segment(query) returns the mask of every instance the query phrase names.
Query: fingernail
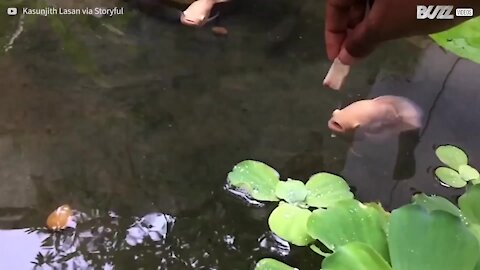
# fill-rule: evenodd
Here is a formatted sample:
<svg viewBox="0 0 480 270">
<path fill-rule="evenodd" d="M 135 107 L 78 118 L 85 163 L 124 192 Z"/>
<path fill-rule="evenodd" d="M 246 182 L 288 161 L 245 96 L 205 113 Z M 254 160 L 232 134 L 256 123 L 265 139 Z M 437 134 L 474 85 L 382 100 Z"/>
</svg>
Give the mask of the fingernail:
<svg viewBox="0 0 480 270">
<path fill-rule="evenodd" d="M 352 65 L 360 61 L 360 58 L 353 57 L 345 48 L 342 48 L 342 49 L 338 57 L 338 58 L 343 64 L 348 65 Z"/>
</svg>

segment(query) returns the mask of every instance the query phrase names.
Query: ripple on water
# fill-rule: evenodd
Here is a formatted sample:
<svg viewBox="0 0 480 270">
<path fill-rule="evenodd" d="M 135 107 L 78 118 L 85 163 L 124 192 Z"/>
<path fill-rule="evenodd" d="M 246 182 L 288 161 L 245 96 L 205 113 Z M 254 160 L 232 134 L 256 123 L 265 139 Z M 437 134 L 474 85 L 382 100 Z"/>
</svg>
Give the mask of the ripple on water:
<svg viewBox="0 0 480 270">
<path fill-rule="evenodd" d="M 244 190 L 239 188 L 237 188 L 227 183 L 226 185 L 225 183 L 224 189 L 230 193 L 243 200 L 244 202 L 250 206 L 262 207 L 266 205 L 265 204 L 254 199 Z"/>
<path fill-rule="evenodd" d="M 267 249 L 269 251 L 281 256 L 287 256 L 290 252 L 290 244 L 276 235 L 272 232 L 265 232 L 258 240 L 261 248 Z"/>
</svg>

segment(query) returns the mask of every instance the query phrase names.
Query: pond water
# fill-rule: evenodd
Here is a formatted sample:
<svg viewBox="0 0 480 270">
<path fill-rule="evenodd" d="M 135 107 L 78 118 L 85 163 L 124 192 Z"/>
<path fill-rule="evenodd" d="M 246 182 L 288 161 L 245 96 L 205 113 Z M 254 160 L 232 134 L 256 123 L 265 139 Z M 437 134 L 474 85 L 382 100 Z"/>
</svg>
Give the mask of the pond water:
<svg viewBox="0 0 480 270">
<path fill-rule="evenodd" d="M 227 174 L 235 164 L 245 159 L 261 160 L 277 169 L 282 176 L 305 180 L 315 172 L 328 171 L 345 176 L 361 200 L 379 200 L 389 209 L 408 202 L 412 194 L 420 191 L 445 195 L 454 200 L 461 191 L 451 191 L 434 180 L 430 168 L 437 164 L 432 146 L 444 143 L 456 143 L 471 153 L 475 165 L 475 136 L 461 127 L 478 130 L 471 120 L 477 95 L 468 84 L 454 78 L 445 80 L 455 58 L 435 47 L 411 40 L 401 40 L 387 44 L 353 70 L 343 92 L 323 88 L 322 81 L 330 65 L 326 57 L 323 36 L 323 1 L 239 0 L 237 8 L 217 22 L 229 30 L 228 36 L 215 36 L 208 27 L 193 29 L 165 19 L 147 15 L 122 3 L 114 3 L 125 8 L 125 14 L 112 17 L 74 16 L 9 16 L 0 13 L 1 70 L 0 133 L 0 269 L 56 269 L 253 269 L 256 261 L 264 257 L 275 257 L 302 269 L 319 269 L 321 258 L 309 250 L 283 244 L 268 232 L 267 217 L 275 205 L 253 207 L 224 189 Z M 396 149 L 397 143 L 382 144 L 352 143 L 331 136 L 326 124 L 333 110 L 360 99 L 385 93 L 408 94 L 429 111 L 438 94 L 449 87 L 459 91 L 446 99 L 438 99 L 441 104 L 417 148 L 407 139 Z M 75 230 L 52 234 L 43 229 L 48 213 L 66 202 L 78 211 L 81 220 Z M 11 5 L 30 7 L 41 5 L 41 1 L 2 1 L 2 10 Z M 465 61 L 462 75 L 478 79 L 478 67 Z M 97 3 L 85 0 L 92 7 Z"/>
</svg>

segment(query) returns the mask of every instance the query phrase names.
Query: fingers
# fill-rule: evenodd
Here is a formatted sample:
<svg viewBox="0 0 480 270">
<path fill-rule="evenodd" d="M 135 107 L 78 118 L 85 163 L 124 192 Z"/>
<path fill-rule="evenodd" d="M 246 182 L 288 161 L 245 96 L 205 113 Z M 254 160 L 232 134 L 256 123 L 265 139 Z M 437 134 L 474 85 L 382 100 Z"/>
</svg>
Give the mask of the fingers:
<svg viewBox="0 0 480 270">
<path fill-rule="evenodd" d="M 367 2 L 367 0 L 354 0 L 352 4 L 351 9 L 350 7 L 348 26 L 349 28 L 353 28 L 357 25 L 364 19 L 366 10 Z"/>
<path fill-rule="evenodd" d="M 351 65 L 358 61 L 358 59 L 362 58 L 366 56 L 372 52 L 377 44 L 373 37 L 367 19 L 356 26 L 349 34 L 344 43 L 340 53 L 339 53 L 338 57 L 341 62 L 347 65 Z"/>
<path fill-rule="evenodd" d="M 341 50 L 338 57 L 341 62 L 347 65 L 351 65 L 358 61 L 361 58 L 365 57 L 373 51 L 379 42 L 385 39 L 383 31 L 381 29 L 382 24 L 377 23 L 381 21 L 385 23 L 387 22 L 383 16 L 387 12 L 384 12 L 385 6 L 382 1 L 377 1 L 376 5 L 374 6 L 366 17 L 352 29 L 350 30 Z"/>
<path fill-rule="evenodd" d="M 326 42 L 327 54 L 330 60 L 332 60 L 337 57 L 341 49 L 341 47 L 347 35 L 348 24 L 349 20 L 350 11 L 352 4 L 357 0 L 328 0 L 326 10 L 326 23 L 325 36 Z"/>
</svg>

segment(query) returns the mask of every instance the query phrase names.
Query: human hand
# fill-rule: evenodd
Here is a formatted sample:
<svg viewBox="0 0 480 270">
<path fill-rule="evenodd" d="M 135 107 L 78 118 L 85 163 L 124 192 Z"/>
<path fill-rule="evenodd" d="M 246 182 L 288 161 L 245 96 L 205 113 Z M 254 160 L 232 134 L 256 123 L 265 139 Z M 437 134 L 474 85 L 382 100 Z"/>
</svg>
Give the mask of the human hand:
<svg viewBox="0 0 480 270">
<path fill-rule="evenodd" d="M 372 52 L 376 46 L 385 41 L 416 35 L 429 34 L 439 32 L 450 28 L 470 18 L 457 18 L 453 20 L 419 20 L 416 18 L 417 12 L 417 5 L 453 5 L 456 7 L 470 7 L 477 10 L 476 17 L 480 6 L 480 1 L 476 0 L 376 0 L 366 14 L 367 0 L 327 0 L 325 37 L 328 57 L 332 61 L 337 57 L 343 64 L 351 65 Z"/>
</svg>

